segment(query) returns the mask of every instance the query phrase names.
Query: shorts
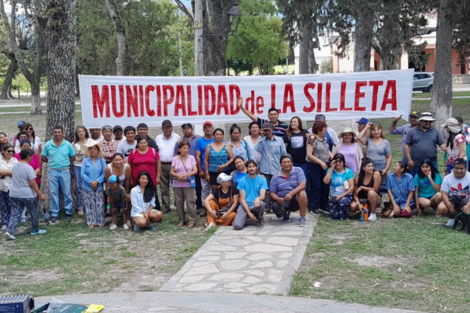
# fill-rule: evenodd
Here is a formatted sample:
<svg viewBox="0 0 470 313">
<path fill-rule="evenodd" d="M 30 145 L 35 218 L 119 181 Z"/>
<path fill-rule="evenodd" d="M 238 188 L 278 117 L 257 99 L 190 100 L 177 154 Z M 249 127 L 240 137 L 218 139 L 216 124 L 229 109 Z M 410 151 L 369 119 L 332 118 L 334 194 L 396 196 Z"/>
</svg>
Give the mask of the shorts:
<svg viewBox="0 0 470 313">
<path fill-rule="evenodd" d="M 118 211 L 120 212 L 122 210 L 123 206 L 123 202 L 113 202 L 114 208 Z"/>
<path fill-rule="evenodd" d="M 136 217 L 142 217 L 143 219 L 144 215 L 141 213 L 136 213 L 131 216 L 131 217 L 135 218 Z M 152 209 L 151 212 L 158 211 L 157 209 Z"/>
</svg>

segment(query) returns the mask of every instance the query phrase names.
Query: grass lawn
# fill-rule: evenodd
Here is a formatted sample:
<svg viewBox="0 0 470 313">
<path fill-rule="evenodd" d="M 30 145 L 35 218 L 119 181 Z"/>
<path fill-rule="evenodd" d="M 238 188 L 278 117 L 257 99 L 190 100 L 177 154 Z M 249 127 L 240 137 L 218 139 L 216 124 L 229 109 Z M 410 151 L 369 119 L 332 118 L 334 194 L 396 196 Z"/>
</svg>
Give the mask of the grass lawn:
<svg viewBox="0 0 470 313">
<path fill-rule="evenodd" d="M 0 113 L 5 112 L 30 112 L 30 106 L 26 107 L 2 107 L 1 103 L 0 105 Z M 76 105 L 75 108 L 75 110 L 81 110 L 81 105 Z M 47 106 L 43 106 L 42 109 L 43 111 L 47 111 Z"/>
<path fill-rule="evenodd" d="M 432 98 L 432 93 L 428 92 L 424 92 L 422 93 L 413 93 L 412 97 L 415 98 Z M 459 96 L 470 96 L 470 91 L 461 91 L 459 92 L 453 92 L 453 95 L 454 97 Z"/>
</svg>

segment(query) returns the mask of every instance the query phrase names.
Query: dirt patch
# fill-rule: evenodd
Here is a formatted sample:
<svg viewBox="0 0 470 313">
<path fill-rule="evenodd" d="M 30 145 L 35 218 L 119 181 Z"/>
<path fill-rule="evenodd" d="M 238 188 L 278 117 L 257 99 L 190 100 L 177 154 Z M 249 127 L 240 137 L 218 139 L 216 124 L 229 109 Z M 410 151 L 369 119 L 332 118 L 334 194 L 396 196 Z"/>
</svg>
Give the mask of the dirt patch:
<svg viewBox="0 0 470 313">
<path fill-rule="evenodd" d="M 393 265 L 405 265 L 409 264 L 410 260 L 405 258 L 399 257 L 391 258 L 380 256 L 372 255 L 374 256 L 362 256 L 354 259 L 344 258 L 347 260 L 351 262 L 357 263 L 359 266 L 372 267 L 381 267 L 379 268 L 387 267 Z"/>
</svg>

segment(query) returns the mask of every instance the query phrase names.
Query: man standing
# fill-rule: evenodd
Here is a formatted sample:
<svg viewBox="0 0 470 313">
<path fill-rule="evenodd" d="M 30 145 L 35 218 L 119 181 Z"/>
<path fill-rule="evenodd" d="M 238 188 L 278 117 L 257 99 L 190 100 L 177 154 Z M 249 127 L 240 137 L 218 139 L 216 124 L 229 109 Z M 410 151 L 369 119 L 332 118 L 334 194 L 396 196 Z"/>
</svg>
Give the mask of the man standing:
<svg viewBox="0 0 470 313">
<path fill-rule="evenodd" d="M 148 128 L 147 124 L 143 123 L 140 123 L 137 127 L 137 133 L 139 137 L 141 137 L 146 138 L 148 146 L 155 149 L 158 153 L 159 152 L 158 147 L 155 141 L 156 140 L 154 140 L 148 136 Z"/>
<path fill-rule="evenodd" d="M 452 172 L 444 177 L 441 187 L 442 198 L 443 200 L 438 206 L 436 212 L 436 216 L 448 216 L 449 219 L 445 226 L 452 227 L 454 224 L 454 220 L 456 209 L 463 209 L 463 214 L 470 214 L 470 174 L 466 170 L 466 161 L 462 158 L 457 158 L 454 163 L 454 168 Z"/>
<path fill-rule="evenodd" d="M 274 135 L 283 138 L 288 128 L 288 126 L 286 123 L 279 121 L 279 114 L 278 109 L 274 108 L 270 108 L 268 111 L 268 120 L 263 119 L 256 116 L 248 110 L 243 106 L 243 98 L 239 96 L 238 101 L 238 105 L 241 110 L 251 119 L 255 122 L 259 124 L 261 128 L 264 123 L 269 122 L 273 127 L 273 131 Z"/>
<path fill-rule="evenodd" d="M 65 212 L 69 223 L 72 219 L 73 210 L 72 207 L 71 184 L 71 173 L 73 173 L 71 167 L 75 159 L 75 152 L 71 144 L 66 140 L 64 140 L 64 134 L 62 126 L 55 126 L 53 130 L 53 139 L 48 141 L 45 145 L 41 153 L 41 161 L 48 164 L 48 175 L 50 195 L 51 224 L 56 224 L 59 214 L 59 188 L 61 189 L 64 197 Z"/>
<path fill-rule="evenodd" d="M 167 213 L 171 211 L 170 206 L 170 183 L 171 177 L 170 175 L 171 165 L 174 155 L 174 147 L 179 142 L 180 136 L 173 132 L 173 128 L 172 124 L 170 120 L 164 120 L 162 123 L 163 134 L 158 135 L 156 138 L 156 143 L 158 147 L 158 152 L 160 156 L 161 165 L 160 182 L 160 186 L 163 210 L 162 212 L 163 214 Z"/>
<path fill-rule="evenodd" d="M 260 173 L 266 178 L 268 186 L 270 184 L 272 176 L 277 173 L 280 169 L 280 165 L 279 161 L 282 156 L 286 154 L 286 151 L 284 143 L 283 138 L 275 136 L 273 133 L 273 126 L 269 122 L 265 122 L 262 127 L 265 132 L 265 139 L 260 142 L 254 146 L 256 151 L 260 152 L 261 156 L 260 163 Z M 271 211 L 271 202 L 270 195 L 267 193 L 266 198 L 267 213 Z"/>
<path fill-rule="evenodd" d="M 102 142 L 104 138 L 103 137 L 101 134 L 101 129 L 99 128 L 90 128 L 90 135 L 93 140 L 100 142 Z"/>
<path fill-rule="evenodd" d="M 248 175 L 242 178 L 238 183 L 239 197 L 240 204 L 237 210 L 237 214 L 233 223 L 233 228 L 236 230 L 240 230 L 244 228 L 247 218 L 254 222 L 261 224 L 263 220 L 263 216 L 265 209 L 265 203 L 263 202 L 268 191 L 268 185 L 265 178 L 257 174 L 257 163 L 253 160 L 249 160 L 246 162 Z"/>
<path fill-rule="evenodd" d="M 405 148 L 406 138 L 408 133 L 410 129 L 418 125 L 418 120 L 420 113 L 416 111 L 412 111 L 409 115 L 409 124 L 406 124 L 399 127 L 395 127 L 400 119 L 401 119 L 401 115 L 393 120 L 389 128 L 390 134 L 397 135 L 401 135 L 402 137 L 401 148 L 403 154 L 403 158 L 402 161 L 406 163 L 408 163 L 408 161 L 405 154 Z"/>
<path fill-rule="evenodd" d="M 273 176 L 270 185 L 270 193 L 272 209 L 278 218 L 282 217 L 285 222 L 290 222 L 290 212 L 294 212 L 300 210 L 299 226 L 302 227 L 306 226 L 306 218 L 305 218 L 308 202 L 306 190 L 306 178 L 303 170 L 299 167 L 294 167 L 292 156 L 288 154 L 281 157 L 280 163 L 281 165 L 281 170 Z"/>
<path fill-rule="evenodd" d="M 207 145 L 215 141 L 213 134 L 213 125 L 210 121 L 206 121 L 203 125 L 204 136 L 198 139 L 196 143 L 196 158 L 198 169 L 201 185 L 201 200 L 203 201 L 210 195 L 211 191 L 210 182 L 206 180 L 205 168 L 204 164 L 205 160 L 205 152 Z M 207 216 L 206 210 L 202 210 L 199 216 Z"/>
<path fill-rule="evenodd" d="M 103 135 L 103 141 L 101 141 L 101 143 L 103 147 L 103 151 L 105 154 L 105 160 L 107 164 L 111 162 L 112 161 L 112 157 L 116 152 L 118 147 L 118 143 L 112 138 L 112 127 L 109 125 L 104 125 L 101 130 Z"/>
<path fill-rule="evenodd" d="M 435 120 L 430 112 L 424 112 L 420 114 L 418 126 L 410 129 L 405 140 L 405 154 L 408 161 L 408 166 L 413 176 L 417 174 L 419 170 L 420 164 L 424 159 L 429 159 L 434 165 L 437 170 L 437 150 L 436 146 L 438 146 L 445 152 L 447 152 L 447 147 L 444 142 L 440 133 L 433 127 L 431 125 Z"/>
<path fill-rule="evenodd" d="M 124 130 L 124 135 L 126 139 L 121 141 L 118 145 L 117 152 L 121 153 L 124 157 L 127 163 L 127 161 L 128 157 L 132 150 L 134 150 L 136 147 L 135 132 L 135 128 L 132 126 L 126 126 Z"/>
<path fill-rule="evenodd" d="M 113 128 L 113 130 L 114 140 L 119 144 L 123 139 L 123 130 L 122 126 L 119 125 L 115 125 Z"/>
</svg>

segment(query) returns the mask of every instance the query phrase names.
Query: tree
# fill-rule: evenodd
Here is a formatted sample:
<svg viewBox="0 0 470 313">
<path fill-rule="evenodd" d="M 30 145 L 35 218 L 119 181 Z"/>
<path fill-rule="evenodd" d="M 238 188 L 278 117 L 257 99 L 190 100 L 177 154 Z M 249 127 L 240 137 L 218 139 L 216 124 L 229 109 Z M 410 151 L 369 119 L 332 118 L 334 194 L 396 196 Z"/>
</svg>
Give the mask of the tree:
<svg viewBox="0 0 470 313">
<path fill-rule="evenodd" d="M 116 61 L 116 75 L 121 76 L 125 76 L 126 60 L 126 40 L 125 29 L 122 22 L 117 5 L 119 0 L 105 0 L 105 2 L 117 36 L 117 45 L 118 51 Z"/>
</svg>

